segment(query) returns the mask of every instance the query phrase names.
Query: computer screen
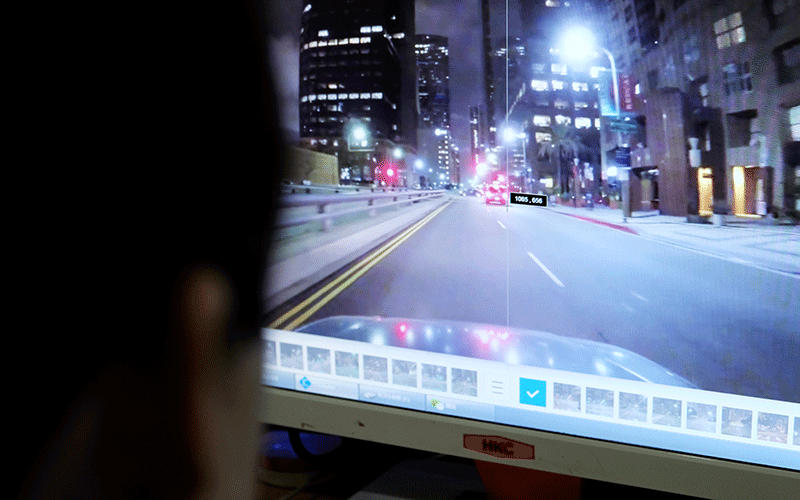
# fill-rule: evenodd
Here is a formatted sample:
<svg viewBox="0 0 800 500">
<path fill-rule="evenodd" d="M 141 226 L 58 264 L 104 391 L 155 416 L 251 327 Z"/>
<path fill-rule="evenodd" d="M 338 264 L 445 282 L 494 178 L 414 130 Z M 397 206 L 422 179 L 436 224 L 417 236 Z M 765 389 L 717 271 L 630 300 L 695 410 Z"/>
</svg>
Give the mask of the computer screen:
<svg viewBox="0 0 800 500">
<path fill-rule="evenodd" d="M 798 6 L 790 3 L 676 2 L 357 0 L 306 0 L 268 7 L 276 19 L 269 38 L 288 152 L 266 280 L 262 420 L 269 423 L 704 497 L 793 497 L 800 483 L 800 99 Z"/>
</svg>

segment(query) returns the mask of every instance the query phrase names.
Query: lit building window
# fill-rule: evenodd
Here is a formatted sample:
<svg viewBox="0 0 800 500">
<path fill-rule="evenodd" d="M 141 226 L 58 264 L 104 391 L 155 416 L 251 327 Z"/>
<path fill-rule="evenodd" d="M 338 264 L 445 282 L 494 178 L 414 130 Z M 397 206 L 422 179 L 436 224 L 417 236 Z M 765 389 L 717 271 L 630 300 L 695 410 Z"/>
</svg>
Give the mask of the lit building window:
<svg viewBox="0 0 800 500">
<path fill-rule="evenodd" d="M 592 120 L 590 118 L 582 117 L 576 117 L 575 120 L 575 124 L 576 128 L 591 128 L 592 124 Z"/>
<path fill-rule="evenodd" d="M 361 37 L 360 39 L 360 43 L 370 43 L 371 39 L 370 37 Z"/>
<path fill-rule="evenodd" d="M 743 92 L 748 92 L 752 91 L 752 84 L 751 80 L 750 67 L 748 62 L 736 63 L 728 64 L 723 67 L 723 76 L 726 95 Z"/>
<path fill-rule="evenodd" d="M 308 96 L 302 96 L 301 98 L 301 102 L 307 102 L 308 100 Z"/>
<path fill-rule="evenodd" d="M 745 31 L 743 26 L 742 17 L 740 12 L 736 12 L 715 22 L 714 27 L 718 49 L 723 49 L 746 41 Z"/>
<path fill-rule="evenodd" d="M 543 74 L 545 69 L 545 64 L 541 63 L 536 63 L 532 65 L 533 72 L 539 74 Z"/>
<path fill-rule="evenodd" d="M 328 30 L 321 30 L 318 32 L 318 36 L 321 37 L 327 37 L 329 34 Z"/>
<path fill-rule="evenodd" d="M 588 103 L 579 101 L 576 101 L 574 105 L 575 109 L 581 109 L 586 108 L 589 106 Z"/>
<path fill-rule="evenodd" d="M 372 26 L 371 29 L 372 32 L 381 32 L 383 31 L 383 27 L 381 26 Z"/>
<path fill-rule="evenodd" d="M 404 38 L 405 36 L 405 34 L 403 33 L 397 33 L 393 35 L 392 34 L 393 38 L 400 39 Z"/>
<path fill-rule="evenodd" d="M 310 11 L 312 7 L 311 4 L 307 4 L 304 9 L 303 13 Z"/>
<path fill-rule="evenodd" d="M 636 83 L 634 89 L 634 93 L 635 95 L 639 95 L 641 92 L 641 87 L 639 83 Z"/>
<path fill-rule="evenodd" d="M 342 39 L 339 39 L 338 42 L 339 45 L 345 45 L 349 43 L 349 40 L 346 38 Z"/>
<path fill-rule="evenodd" d="M 357 37 L 353 37 L 349 39 L 349 43 L 352 44 L 356 44 L 360 43 L 360 39 Z"/>
<path fill-rule="evenodd" d="M 375 92 L 371 94 L 371 98 L 376 99 L 382 99 L 383 95 L 382 92 Z"/>
<path fill-rule="evenodd" d="M 326 41 L 319 41 L 318 44 L 319 47 L 324 47 L 328 45 L 328 42 Z"/>
<path fill-rule="evenodd" d="M 567 73 L 567 67 L 565 64 L 561 64 L 553 63 L 555 64 L 551 64 L 551 72 L 554 74 L 566 75 Z"/>
<path fill-rule="evenodd" d="M 360 32 L 363 33 L 370 33 L 371 31 L 370 27 L 368 26 L 363 26 L 360 28 Z"/>
<path fill-rule="evenodd" d="M 554 102 L 554 106 L 558 109 L 566 109 L 569 107 L 569 103 L 566 101 L 562 99 L 556 99 Z"/>
<path fill-rule="evenodd" d="M 546 0 L 546 6 L 549 7 L 559 7 L 559 1 L 555 0 Z"/>
<path fill-rule="evenodd" d="M 357 99 L 359 98 L 359 94 L 357 93 L 349 93 L 348 96 L 349 99 Z"/>
<path fill-rule="evenodd" d="M 584 82 L 573 82 L 572 85 L 573 91 L 588 91 L 588 84 Z"/>
<path fill-rule="evenodd" d="M 545 127 L 546 126 L 550 126 L 551 122 L 551 117 L 547 115 L 534 115 L 533 120 L 534 125 L 539 126 Z"/>
<path fill-rule="evenodd" d="M 552 86 L 553 90 L 560 90 L 564 89 L 564 82 L 559 80 L 552 80 Z"/>
<path fill-rule="evenodd" d="M 371 95 L 370 93 L 361 93 L 360 96 L 361 99 L 369 99 Z"/>
<path fill-rule="evenodd" d="M 535 139 L 537 143 L 551 142 L 552 141 L 552 137 L 550 133 L 546 132 L 536 132 L 535 135 Z"/>
<path fill-rule="evenodd" d="M 571 123 L 571 118 L 567 116 L 561 115 L 555 115 L 555 120 L 557 124 L 562 125 L 569 126 Z"/>
<path fill-rule="evenodd" d="M 348 98 L 348 94 L 344 93 L 339 93 L 337 97 L 339 99 L 346 99 Z"/>
<path fill-rule="evenodd" d="M 548 89 L 548 85 L 547 81 L 541 80 L 532 80 L 531 83 L 531 88 L 536 91 L 547 91 Z"/>
<path fill-rule="evenodd" d="M 604 70 L 604 68 L 596 66 L 592 66 L 590 69 L 590 74 L 591 78 L 598 78 L 599 74 L 599 72 Z"/>
<path fill-rule="evenodd" d="M 320 100 L 327 100 L 327 97 L 329 97 L 325 94 L 320 94 L 316 97 Z"/>
<path fill-rule="evenodd" d="M 595 128 L 600 129 L 600 120 L 599 118 L 595 118 L 594 121 Z"/>
<path fill-rule="evenodd" d="M 789 109 L 789 118 L 791 134 L 793 141 L 800 141 L 800 105 L 793 107 Z"/>
<path fill-rule="evenodd" d="M 318 43 L 315 41 L 309 43 L 309 48 L 313 48 L 317 47 Z"/>
</svg>

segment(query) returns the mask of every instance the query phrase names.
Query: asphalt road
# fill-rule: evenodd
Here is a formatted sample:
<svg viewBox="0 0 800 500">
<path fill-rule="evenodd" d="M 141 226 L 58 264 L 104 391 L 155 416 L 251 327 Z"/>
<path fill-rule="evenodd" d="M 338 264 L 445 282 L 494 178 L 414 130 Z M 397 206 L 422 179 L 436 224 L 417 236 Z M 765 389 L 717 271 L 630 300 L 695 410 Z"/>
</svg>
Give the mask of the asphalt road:
<svg viewBox="0 0 800 500">
<path fill-rule="evenodd" d="M 515 205 L 509 207 L 485 206 L 479 198 L 456 198 L 444 209 L 303 322 L 336 315 L 356 315 L 451 320 L 514 326 L 604 342 L 632 350 L 687 378 L 703 389 L 800 403 L 800 279 L 676 248 L 615 229 L 569 217 L 544 208 Z"/>
</svg>

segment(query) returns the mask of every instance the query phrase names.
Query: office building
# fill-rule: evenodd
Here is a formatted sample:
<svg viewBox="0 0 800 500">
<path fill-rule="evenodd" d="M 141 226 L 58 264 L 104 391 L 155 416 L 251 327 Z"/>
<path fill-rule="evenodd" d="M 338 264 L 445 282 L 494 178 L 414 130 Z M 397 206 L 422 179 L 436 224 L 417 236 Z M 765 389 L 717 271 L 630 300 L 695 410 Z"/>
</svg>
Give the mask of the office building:
<svg viewBox="0 0 800 500">
<path fill-rule="evenodd" d="M 414 5 L 412 0 L 391 1 L 357 0 L 324 0 L 305 3 L 301 21 L 300 52 L 300 140 L 301 146 L 336 154 L 339 158 L 341 182 L 375 182 L 375 169 L 396 150 L 413 151 L 416 146 L 416 70 L 413 46 L 414 32 Z"/>
<path fill-rule="evenodd" d="M 455 182 L 456 173 L 452 166 L 452 150 L 453 146 L 450 127 L 449 60 L 448 39 L 442 35 L 416 35 L 415 42 L 419 107 L 417 133 L 418 155 L 423 163 L 418 175 L 420 183 L 439 185 Z"/>
<path fill-rule="evenodd" d="M 602 187 L 600 136 L 601 119 L 598 102 L 599 76 L 604 69 L 601 59 L 586 61 L 575 61 L 562 51 L 561 42 L 569 27 L 580 24 L 591 27 L 595 25 L 596 13 L 593 2 L 581 1 L 561 2 L 549 0 L 522 0 L 520 13 L 526 44 L 529 72 L 527 92 L 520 98 L 510 116 L 511 121 L 521 122 L 528 135 L 528 161 L 535 179 L 544 179 L 563 192 L 573 193 L 591 191 L 598 195 Z M 553 125 L 561 125 L 583 146 L 576 158 L 563 159 L 551 156 L 539 157 L 538 152 L 559 138 L 554 136 Z"/>
<path fill-rule="evenodd" d="M 631 147 L 631 198 L 634 210 L 657 209 L 666 214 L 688 216 L 690 220 L 720 220 L 724 214 L 746 217 L 797 215 L 800 204 L 800 132 L 798 123 L 800 108 L 800 8 L 796 3 L 779 1 L 754 3 L 737 0 L 686 2 L 659 1 L 642 3 L 620 0 L 612 3 L 608 16 L 609 31 L 617 33 L 636 28 L 639 34 L 653 16 L 658 29 L 644 30 L 658 39 L 643 38 L 633 45 L 616 38 L 616 45 L 608 49 L 631 64 L 630 75 L 638 85 L 642 107 L 639 111 L 646 134 L 640 143 Z"/>
</svg>

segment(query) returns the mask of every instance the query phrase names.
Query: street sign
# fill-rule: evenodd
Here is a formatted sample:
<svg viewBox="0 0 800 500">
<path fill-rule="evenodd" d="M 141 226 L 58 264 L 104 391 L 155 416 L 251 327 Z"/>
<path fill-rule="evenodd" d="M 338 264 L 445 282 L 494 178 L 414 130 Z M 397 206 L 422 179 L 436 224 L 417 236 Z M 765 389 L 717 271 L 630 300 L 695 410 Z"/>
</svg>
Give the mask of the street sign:
<svg viewBox="0 0 800 500">
<path fill-rule="evenodd" d="M 548 202 L 546 195 L 510 192 L 510 202 L 516 204 L 523 204 L 535 206 L 548 207 Z"/>
<path fill-rule="evenodd" d="M 639 133 L 639 127 L 638 122 L 632 119 L 626 121 L 625 118 L 619 117 L 609 117 L 609 126 L 612 131 L 623 132 L 621 133 L 634 134 Z"/>
</svg>

